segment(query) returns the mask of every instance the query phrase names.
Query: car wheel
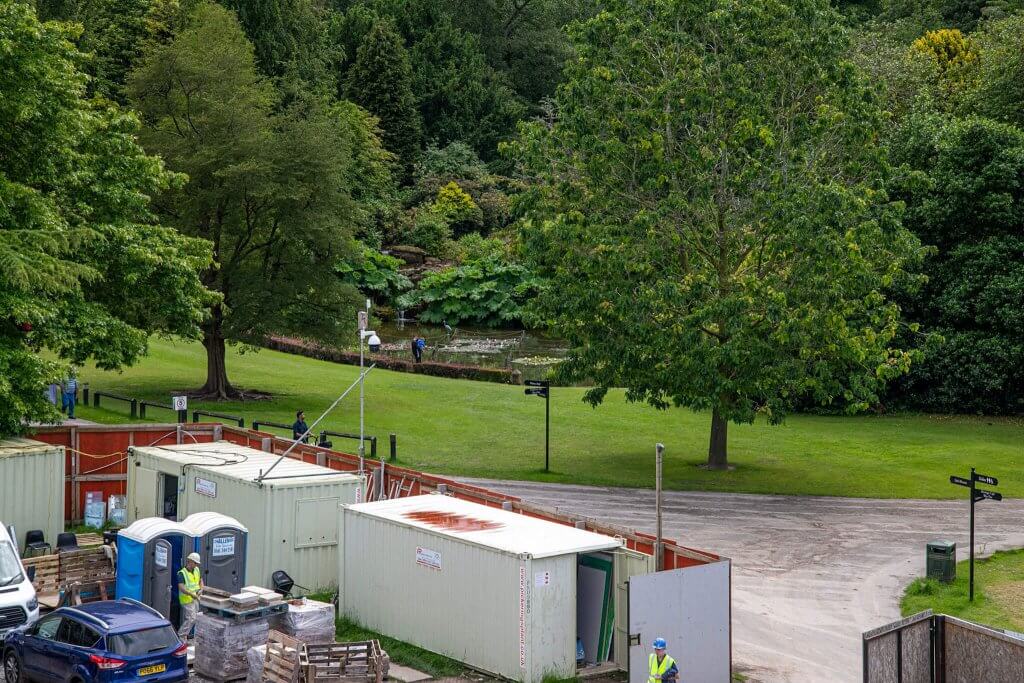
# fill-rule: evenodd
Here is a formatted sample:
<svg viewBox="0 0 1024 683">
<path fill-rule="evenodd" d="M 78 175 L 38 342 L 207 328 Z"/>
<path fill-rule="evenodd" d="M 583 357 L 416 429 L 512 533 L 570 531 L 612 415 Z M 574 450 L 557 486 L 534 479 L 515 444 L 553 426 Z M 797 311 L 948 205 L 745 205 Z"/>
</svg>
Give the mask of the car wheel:
<svg viewBox="0 0 1024 683">
<path fill-rule="evenodd" d="M 24 680 L 22 676 L 20 660 L 13 651 L 9 651 L 4 657 L 3 668 L 5 683 L 23 683 Z"/>
</svg>

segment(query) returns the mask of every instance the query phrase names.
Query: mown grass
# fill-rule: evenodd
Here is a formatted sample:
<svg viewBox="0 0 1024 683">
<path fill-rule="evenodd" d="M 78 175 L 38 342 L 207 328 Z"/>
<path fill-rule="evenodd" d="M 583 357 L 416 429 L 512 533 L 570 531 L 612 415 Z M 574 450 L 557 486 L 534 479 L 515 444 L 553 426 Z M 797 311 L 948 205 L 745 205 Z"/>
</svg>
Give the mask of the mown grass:
<svg viewBox="0 0 1024 683">
<path fill-rule="evenodd" d="M 957 579 L 949 584 L 926 578 L 918 578 L 907 587 L 901 602 L 901 613 L 906 616 L 931 608 L 934 612 L 958 617 L 998 628 L 1004 628 L 1020 632 L 1024 630 L 1024 549 L 997 553 L 988 558 L 975 561 L 975 598 L 973 602 L 969 602 L 969 561 L 964 561 L 957 563 Z"/>
<path fill-rule="evenodd" d="M 730 425 L 729 456 L 735 471 L 711 472 L 699 467 L 706 459 L 710 415 L 677 408 L 664 411 L 626 402 L 623 391 L 611 391 L 602 406 L 593 408 L 581 401 L 583 388 L 553 388 L 551 394 L 551 472 L 544 472 L 544 404 L 518 387 L 375 370 L 366 378 L 366 432 L 378 436 L 381 449 L 387 450 L 387 433 L 397 433 L 400 464 L 437 473 L 476 477 L 639 487 L 653 487 L 655 442 L 665 442 L 665 486 L 669 489 L 869 497 L 953 498 L 963 492 L 947 481 L 950 474 L 966 475 L 971 467 L 999 478 L 1004 496 L 1024 495 L 1024 424 L 1021 420 L 918 415 L 836 417 L 811 415 L 792 415 L 783 426 Z M 358 368 L 270 351 L 242 354 L 231 350 L 228 360 L 229 377 L 239 386 L 273 393 L 273 400 L 222 403 L 194 402 L 189 406 L 240 415 L 250 424 L 254 418 L 291 424 L 297 409 L 305 409 L 309 424 L 358 376 Z M 205 354 L 200 344 L 155 338 L 148 358 L 122 373 L 83 369 L 80 378 L 94 388 L 167 403 L 172 393 L 200 386 L 205 378 Z M 358 392 L 352 392 L 321 425 L 331 430 L 358 432 Z M 78 417 L 103 422 L 127 422 L 127 406 L 111 401 L 100 410 L 80 405 Z M 173 420 L 172 414 L 154 408 L 147 421 Z M 355 442 L 334 438 L 335 447 L 355 452 Z"/>
</svg>

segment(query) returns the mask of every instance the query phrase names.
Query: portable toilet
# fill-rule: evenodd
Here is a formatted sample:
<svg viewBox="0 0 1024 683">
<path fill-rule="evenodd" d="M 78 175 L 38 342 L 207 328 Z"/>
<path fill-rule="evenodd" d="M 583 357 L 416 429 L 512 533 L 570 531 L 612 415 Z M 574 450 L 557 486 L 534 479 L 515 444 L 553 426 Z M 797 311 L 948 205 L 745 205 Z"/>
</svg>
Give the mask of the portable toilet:
<svg viewBox="0 0 1024 683">
<path fill-rule="evenodd" d="M 191 534 L 183 525 L 163 518 L 153 517 L 138 520 L 118 533 L 117 540 L 117 570 L 116 593 L 117 598 L 126 597 L 141 601 L 159 611 L 165 618 L 172 619 L 172 607 L 177 601 L 177 582 L 174 577 L 184 563 L 184 556 L 193 550 L 194 544 Z"/>
<path fill-rule="evenodd" d="M 190 515 L 181 522 L 194 538 L 194 548 L 201 558 L 201 569 L 204 585 L 233 593 L 239 592 L 246 584 L 245 577 L 248 529 L 237 520 L 229 516 L 215 512 L 198 512 Z"/>
</svg>

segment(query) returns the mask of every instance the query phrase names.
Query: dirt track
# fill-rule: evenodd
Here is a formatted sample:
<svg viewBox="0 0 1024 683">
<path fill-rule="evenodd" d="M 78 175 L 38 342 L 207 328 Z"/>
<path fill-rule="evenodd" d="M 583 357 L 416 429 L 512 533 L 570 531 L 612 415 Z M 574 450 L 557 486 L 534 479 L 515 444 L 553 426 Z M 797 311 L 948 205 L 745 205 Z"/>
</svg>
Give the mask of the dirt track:
<svg viewBox="0 0 1024 683">
<path fill-rule="evenodd" d="M 861 632 L 898 618 L 898 598 L 907 582 L 924 572 L 925 542 L 939 538 L 957 541 L 960 560 L 968 552 L 968 501 L 888 500 L 678 492 L 665 493 L 664 526 L 666 536 L 689 546 L 720 553 L 733 559 L 733 617 L 734 665 L 753 680 L 768 683 L 854 682 L 861 680 Z M 548 506 L 654 533 L 654 493 L 650 490 L 621 489 L 475 480 L 480 484 Z M 1007 500 L 978 504 L 977 544 L 981 552 L 1024 546 L 1024 500 Z"/>
</svg>

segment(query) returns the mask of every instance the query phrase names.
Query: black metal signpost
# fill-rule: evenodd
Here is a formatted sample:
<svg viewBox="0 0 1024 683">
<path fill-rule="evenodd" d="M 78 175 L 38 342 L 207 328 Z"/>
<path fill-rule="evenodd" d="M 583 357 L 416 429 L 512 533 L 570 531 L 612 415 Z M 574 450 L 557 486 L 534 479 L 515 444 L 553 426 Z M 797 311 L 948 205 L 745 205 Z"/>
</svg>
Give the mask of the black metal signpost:
<svg viewBox="0 0 1024 683">
<path fill-rule="evenodd" d="M 543 397 L 545 401 L 545 472 L 549 471 L 549 431 L 550 415 L 549 404 L 550 382 L 545 380 L 527 380 L 523 383 L 528 387 L 525 391 L 525 395 L 533 395 Z"/>
<path fill-rule="evenodd" d="M 970 504 L 970 568 L 969 591 L 969 600 L 973 602 L 974 594 L 974 561 L 975 503 L 984 500 L 1002 501 L 1001 493 L 979 489 L 975 486 L 979 482 L 993 486 L 998 486 L 997 478 L 976 473 L 975 468 L 971 468 L 971 475 L 970 479 L 954 476 L 949 477 L 951 483 L 969 488 L 971 493 Z"/>
</svg>

